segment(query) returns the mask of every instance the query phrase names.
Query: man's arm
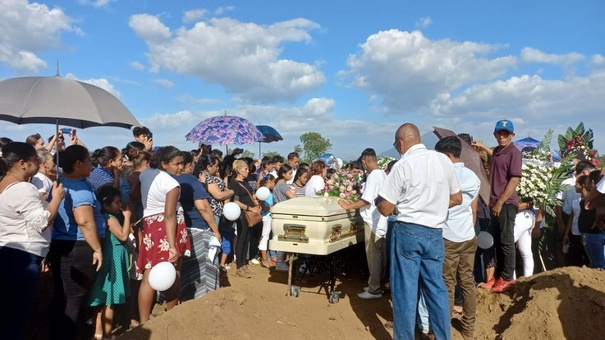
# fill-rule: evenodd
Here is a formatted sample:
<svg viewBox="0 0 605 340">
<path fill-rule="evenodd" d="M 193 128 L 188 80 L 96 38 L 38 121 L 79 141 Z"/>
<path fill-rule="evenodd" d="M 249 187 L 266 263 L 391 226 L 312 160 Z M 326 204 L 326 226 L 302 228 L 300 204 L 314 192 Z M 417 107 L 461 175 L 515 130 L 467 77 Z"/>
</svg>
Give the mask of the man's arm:
<svg viewBox="0 0 605 340">
<path fill-rule="evenodd" d="M 458 192 L 452 195 L 450 195 L 449 204 L 449 208 L 459 205 L 462 203 L 462 193 L 463 192 L 459 191 Z"/>
<path fill-rule="evenodd" d="M 379 212 L 384 216 L 390 216 L 395 210 L 395 205 L 389 202 L 382 197 L 378 196 L 375 201 L 375 204 Z"/>
<path fill-rule="evenodd" d="M 492 208 L 492 212 L 494 216 L 499 216 L 501 210 L 503 205 L 510 196 L 515 192 L 517 187 L 520 182 L 521 177 L 512 177 L 508 182 L 506 186 L 504 191 L 498 199 L 495 204 Z"/>
<path fill-rule="evenodd" d="M 360 198 L 358 201 L 354 202 L 350 200 L 346 200 L 342 199 L 339 200 L 338 203 L 343 209 L 359 209 L 365 206 L 370 204 L 370 203 Z"/>
</svg>

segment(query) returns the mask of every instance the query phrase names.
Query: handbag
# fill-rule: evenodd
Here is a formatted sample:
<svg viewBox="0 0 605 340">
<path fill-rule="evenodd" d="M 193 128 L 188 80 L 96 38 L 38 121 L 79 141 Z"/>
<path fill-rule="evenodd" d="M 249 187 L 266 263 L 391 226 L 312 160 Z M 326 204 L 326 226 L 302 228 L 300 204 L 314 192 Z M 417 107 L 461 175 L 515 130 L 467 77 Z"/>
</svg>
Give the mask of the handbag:
<svg viewBox="0 0 605 340">
<path fill-rule="evenodd" d="M 262 216 L 260 212 L 245 210 L 244 211 L 244 216 L 248 224 L 248 227 L 252 227 L 262 221 Z M 237 183 L 244 188 L 250 197 L 252 201 L 253 202 L 254 202 L 254 198 L 245 186 L 244 187 L 241 183 Z"/>
</svg>

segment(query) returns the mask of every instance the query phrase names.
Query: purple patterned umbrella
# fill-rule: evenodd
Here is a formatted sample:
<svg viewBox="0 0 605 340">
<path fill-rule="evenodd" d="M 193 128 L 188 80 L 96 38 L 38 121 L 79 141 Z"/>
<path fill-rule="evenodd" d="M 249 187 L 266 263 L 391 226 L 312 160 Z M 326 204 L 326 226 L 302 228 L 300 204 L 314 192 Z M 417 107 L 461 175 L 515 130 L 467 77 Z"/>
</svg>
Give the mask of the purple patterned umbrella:
<svg viewBox="0 0 605 340">
<path fill-rule="evenodd" d="M 216 144 L 223 145 L 237 144 L 238 145 L 255 143 L 264 139 L 264 135 L 259 131 L 253 123 L 243 118 L 235 116 L 215 116 L 202 121 L 195 126 L 186 136 L 186 140 L 197 143 L 202 143 L 210 145 Z"/>
</svg>

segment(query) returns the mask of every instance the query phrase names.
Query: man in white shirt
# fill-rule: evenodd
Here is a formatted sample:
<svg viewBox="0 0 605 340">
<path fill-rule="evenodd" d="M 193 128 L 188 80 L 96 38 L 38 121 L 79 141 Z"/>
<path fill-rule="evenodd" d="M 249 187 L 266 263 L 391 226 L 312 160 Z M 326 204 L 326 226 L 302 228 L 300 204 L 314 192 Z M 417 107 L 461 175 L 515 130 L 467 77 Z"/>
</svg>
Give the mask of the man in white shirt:
<svg viewBox="0 0 605 340">
<path fill-rule="evenodd" d="M 366 172 L 367 178 L 363 190 L 363 194 L 359 200 L 355 202 L 348 200 L 339 200 L 339 205 L 345 209 L 360 209 L 360 213 L 364 223 L 364 238 L 367 261 L 369 271 L 368 286 L 363 292 L 357 294 L 359 298 L 366 299 L 373 299 L 382 297 L 383 287 L 383 281 L 386 275 L 386 268 L 387 260 L 386 247 L 387 217 L 381 215 L 377 209 L 374 202 L 382 185 L 386 178 L 386 173 L 379 167 L 374 149 L 368 148 L 362 152 L 360 159 L 362 165 Z"/>
<path fill-rule="evenodd" d="M 286 184 L 292 184 L 299 164 L 300 158 L 298 153 L 296 152 L 292 152 L 288 154 L 287 159 L 288 163 L 292 169 L 292 178 L 286 182 L 288 183 Z"/>
<path fill-rule="evenodd" d="M 473 274 L 473 269 L 477 244 L 477 239 L 474 228 L 477 210 L 478 198 L 481 182 L 475 173 L 464 166 L 464 163 L 460 161 L 462 146 L 460 139 L 455 136 L 449 136 L 440 140 L 435 146 L 435 150 L 444 154 L 452 161 L 462 192 L 462 204 L 449 209 L 448 216 L 443 227 L 443 232 L 445 255 L 443 266 L 443 278 L 448 290 L 450 312 L 454 306 L 454 294 L 458 274 L 464 302 L 463 307 L 463 315 L 457 328 L 461 333 L 464 339 L 474 339 L 474 332 L 476 312 L 476 289 Z"/>
<path fill-rule="evenodd" d="M 395 339 L 414 339 L 416 313 L 418 301 L 419 283 L 424 291 L 435 339 L 450 339 L 450 313 L 447 290 L 442 277 L 444 250 L 442 234 L 442 227 L 446 220 L 449 208 L 463 203 L 460 186 L 452 162 L 443 154 L 427 149 L 421 142 L 419 130 L 414 124 L 406 123 L 398 128 L 393 145 L 402 157 L 393 167 L 381 188 L 376 203 L 378 209 L 383 216 L 398 214 L 392 232 L 391 265 L 391 287 L 394 319 L 393 323 Z"/>
</svg>

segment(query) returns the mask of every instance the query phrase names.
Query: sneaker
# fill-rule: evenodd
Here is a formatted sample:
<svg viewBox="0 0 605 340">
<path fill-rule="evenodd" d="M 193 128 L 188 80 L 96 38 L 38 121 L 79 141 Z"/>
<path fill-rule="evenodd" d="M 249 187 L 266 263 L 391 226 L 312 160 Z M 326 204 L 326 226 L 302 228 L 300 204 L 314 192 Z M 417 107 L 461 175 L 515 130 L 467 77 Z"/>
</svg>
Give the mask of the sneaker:
<svg viewBox="0 0 605 340">
<path fill-rule="evenodd" d="M 245 270 L 246 268 L 244 267 L 242 267 L 236 270 L 236 275 L 243 278 L 247 278 L 247 279 L 251 278 L 251 277 L 250 273 Z"/>
<path fill-rule="evenodd" d="M 392 329 L 393 329 L 393 321 L 388 321 L 384 324 L 385 328 Z"/>
<path fill-rule="evenodd" d="M 494 286 L 491 290 L 492 293 L 501 293 L 507 290 L 511 287 L 517 282 L 514 280 L 507 281 L 503 279 L 500 279 Z"/>
<path fill-rule="evenodd" d="M 359 298 L 364 299 L 374 299 L 381 298 L 382 296 L 382 294 L 374 294 L 367 292 L 369 291 L 365 291 L 361 293 L 359 293 L 357 294 Z"/>
<path fill-rule="evenodd" d="M 490 280 L 484 283 L 479 284 L 478 288 L 491 289 L 494 287 L 494 286 L 496 282 L 496 278 L 494 277 L 493 276 Z"/>
<path fill-rule="evenodd" d="M 367 286 L 362 289 L 366 292 L 369 290 L 369 287 Z M 383 294 L 384 293 L 384 289 L 381 289 L 380 292 L 380 294 Z"/>
<path fill-rule="evenodd" d="M 254 265 L 259 265 L 261 263 L 258 259 L 254 258 L 255 259 L 251 259 L 249 262 Z"/>
</svg>

